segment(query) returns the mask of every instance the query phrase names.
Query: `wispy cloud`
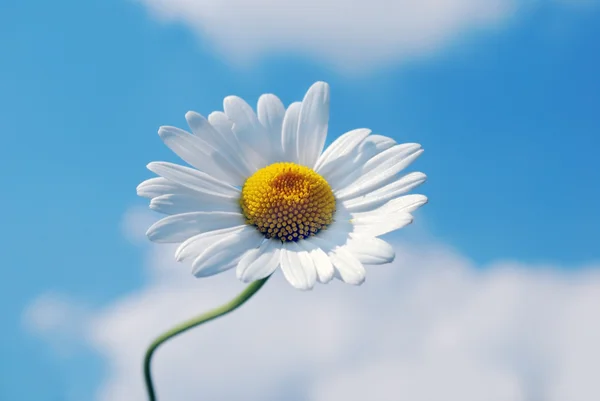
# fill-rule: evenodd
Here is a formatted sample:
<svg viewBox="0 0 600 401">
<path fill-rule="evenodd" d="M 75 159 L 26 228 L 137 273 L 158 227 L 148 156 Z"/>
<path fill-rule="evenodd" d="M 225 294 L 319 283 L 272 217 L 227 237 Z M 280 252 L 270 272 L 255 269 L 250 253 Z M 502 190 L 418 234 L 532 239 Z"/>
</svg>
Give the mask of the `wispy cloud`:
<svg viewBox="0 0 600 401">
<path fill-rule="evenodd" d="M 584 9 L 599 5 L 599 0 L 563 0 L 539 1 L 509 0 L 363 0 L 182 0 L 135 0 L 147 6 L 151 13 L 160 20 L 183 23 L 213 45 L 215 50 L 234 62 L 241 63 L 251 62 L 263 56 L 276 53 L 304 55 L 344 72 L 359 73 L 383 66 L 434 53 L 470 32 L 480 32 L 496 28 L 533 7 L 551 3 Z"/>
<path fill-rule="evenodd" d="M 22 316 L 22 321 L 26 331 L 42 336 L 46 339 L 53 349 L 61 355 L 68 355 L 77 351 L 77 346 L 81 344 L 81 340 L 86 334 L 88 320 L 92 315 L 90 311 L 83 305 L 68 297 L 62 294 L 54 292 L 48 292 L 40 296 L 28 305 Z"/>
<path fill-rule="evenodd" d="M 160 19 L 184 23 L 204 38 L 212 41 L 216 49 L 234 61 L 248 61 L 269 53 L 278 52 L 304 54 L 345 71 L 357 72 L 412 57 L 432 53 L 471 29 L 492 27 L 508 19 L 519 5 L 519 0 L 395 0 L 357 0 L 351 1 L 335 0 L 155 0 L 137 0 L 148 6 L 152 13 Z"/>
<path fill-rule="evenodd" d="M 367 281 L 361 288 L 337 285 L 320 286 L 309 293 L 294 291 L 279 275 L 238 312 L 186 334 L 160 349 L 154 362 L 156 382 L 160 399 L 194 400 L 198 399 L 297 400 L 394 401 L 400 399 L 423 401 L 454 399 L 465 401 L 586 401 L 600 397 L 600 383 L 595 376 L 600 367 L 600 323 L 597 318 L 597 307 L 600 303 L 600 266 L 563 272 L 548 266 L 530 266 L 504 262 L 480 269 L 456 252 L 439 245 L 399 245 L 395 264 L 370 268 Z M 145 347 L 157 334 L 179 322 L 226 301 L 243 287 L 230 275 L 197 281 L 183 265 L 172 262 L 172 248 L 159 246 L 146 248 L 145 259 L 150 278 L 147 285 L 84 317 L 77 313 L 58 323 L 70 325 L 79 320 L 86 342 L 106 360 L 109 372 L 98 393 L 99 401 L 132 401 L 144 399 L 140 362 Z M 139 236 L 145 228 L 143 215 L 127 217 L 129 235 Z M 34 301 L 27 316 L 53 315 L 47 302 Z M 63 313 L 70 309 L 55 303 Z M 42 333 L 47 324 L 36 324 Z"/>
</svg>

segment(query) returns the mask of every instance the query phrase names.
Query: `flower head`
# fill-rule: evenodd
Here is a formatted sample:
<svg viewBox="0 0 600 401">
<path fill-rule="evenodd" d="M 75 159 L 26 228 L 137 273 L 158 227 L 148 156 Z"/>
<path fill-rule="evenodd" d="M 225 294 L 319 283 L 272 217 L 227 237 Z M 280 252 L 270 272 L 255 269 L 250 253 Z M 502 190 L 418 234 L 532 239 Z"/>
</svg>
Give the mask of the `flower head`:
<svg viewBox="0 0 600 401">
<path fill-rule="evenodd" d="M 187 167 L 165 162 L 152 162 L 147 167 L 159 176 L 143 182 L 137 188 L 138 195 L 151 199 L 150 208 L 167 216 L 150 227 L 146 235 L 154 242 L 179 243 L 175 256 L 178 261 L 191 260 L 194 276 L 205 277 L 235 268 L 239 279 L 248 282 L 267 277 L 280 267 L 287 280 L 298 289 L 311 289 L 316 282 L 327 283 L 335 277 L 349 284 L 361 284 L 365 278 L 364 264 L 382 264 L 391 262 L 395 255 L 391 245 L 377 237 L 410 224 L 413 219 L 411 213 L 428 201 L 424 195 L 405 195 L 426 180 L 426 176 L 419 172 L 399 174 L 422 153 L 421 145 L 415 143 L 399 144 L 387 137 L 372 134 L 369 129 L 358 129 L 345 133 L 324 150 L 329 118 L 329 86 L 321 81 L 310 87 L 302 102 L 292 103 L 287 109 L 275 95 L 267 94 L 260 96 L 256 112 L 240 97 L 230 96 L 224 99 L 224 112 L 213 112 L 207 118 L 190 111 L 185 116 L 192 133 L 174 127 L 162 126 L 158 133 L 167 146 L 192 167 Z"/>
</svg>

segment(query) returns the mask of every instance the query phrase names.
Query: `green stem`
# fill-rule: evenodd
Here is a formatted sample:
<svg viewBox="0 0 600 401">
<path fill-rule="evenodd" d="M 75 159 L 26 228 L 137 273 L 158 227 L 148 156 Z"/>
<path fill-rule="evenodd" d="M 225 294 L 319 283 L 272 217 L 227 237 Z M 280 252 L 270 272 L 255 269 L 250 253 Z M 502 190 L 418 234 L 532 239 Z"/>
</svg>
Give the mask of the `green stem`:
<svg viewBox="0 0 600 401">
<path fill-rule="evenodd" d="M 144 377 L 149 399 L 151 401 L 156 401 L 156 397 L 152 380 L 150 368 L 151 360 L 154 353 L 161 344 L 174 337 L 192 328 L 220 317 L 233 311 L 242 305 L 252 297 L 266 282 L 270 276 L 263 279 L 253 282 L 249 285 L 237 296 L 229 302 L 208 312 L 191 319 L 175 327 L 161 335 L 152 342 L 145 353 L 144 362 Z"/>
</svg>

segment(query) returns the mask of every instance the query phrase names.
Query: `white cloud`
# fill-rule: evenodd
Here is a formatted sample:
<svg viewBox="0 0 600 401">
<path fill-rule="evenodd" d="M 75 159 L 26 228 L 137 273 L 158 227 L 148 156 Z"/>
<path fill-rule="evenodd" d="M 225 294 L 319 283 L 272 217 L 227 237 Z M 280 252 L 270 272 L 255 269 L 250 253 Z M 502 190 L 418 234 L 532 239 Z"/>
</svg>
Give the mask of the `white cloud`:
<svg viewBox="0 0 600 401">
<path fill-rule="evenodd" d="M 248 61 L 273 52 L 298 53 L 319 59 L 342 70 L 354 72 L 433 52 L 462 34 L 474 29 L 491 27 L 509 18 L 518 6 L 520 0 L 349 0 L 137 0 L 146 5 L 154 15 L 163 20 L 180 22 L 190 27 L 204 38 L 210 39 L 217 49 L 234 61 Z"/>
<path fill-rule="evenodd" d="M 42 336 L 49 342 L 55 351 L 64 356 L 71 354 L 76 351 L 76 347 L 80 338 L 84 335 L 90 314 L 87 308 L 71 299 L 55 292 L 50 292 L 40 296 L 31 303 L 23 312 L 22 321 L 24 327 L 28 332 Z"/>
<path fill-rule="evenodd" d="M 399 245 L 397 261 L 390 265 L 370 268 L 367 282 L 359 288 L 334 283 L 306 293 L 293 290 L 278 274 L 247 304 L 233 314 L 182 335 L 158 350 L 153 366 L 159 399 L 194 400 L 199 399 L 290 400 L 396 401 L 402 399 L 417 401 L 459 400 L 464 401 L 587 401 L 600 398 L 600 383 L 595 376 L 600 369 L 600 322 L 597 317 L 600 300 L 600 266 L 565 273 L 545 266 L 527 266 L 504 262 L 480 270 L 457 253 L 438 245 Z M 82 318 L 75 312 L 73 320 L 33 318 L 39 330 L 79 321 L 87 335 L 86 341 L 107 361 L 108 374 L 98 393 L 98 401 L 136 401 L 145 399 L 140 366 L 144 348 L 155 336 L 179 322 L 225 302 L 244 287 L 230 274 L 202 280 L 194 279 L 183 265 L 172 262 L 172 248 L 160 246 L 148 248 L 145 256 L 150 277 L 148 285 Z M 49 307 L 42 297 L 28 311 L 29 316 L 54 315 L 35 310 Z M 142 230 L 139 216 L 127 220 L 133 223 L 131 231 Z M 59 303 L 58 311 L 71 310 Z"/>
<path fill-rule="evenodd" d="M 208 39 L 220 53 L 236 63 L 252 62 L 263 56 L 275 53 L 306 55 L 345 72 L 356 73 L 415 57 L 431 54 L 470 32 L 493 28 L 510 20 L 512 16 L 533 6 L 549 3 L 535 0 L 347 0 L 135 0 L 148 7 L 151 13 L 160 20 L 182 23 L 192 29 L 203 39 Z M 599 0 L 552 0 L 551 3 L 583 8 L 598 6 Z"/>
<path fill-rule="evenodd" d="M 59 331 L 63 331 L 65 327 L 72 324 L 72 319 L 74 315 L 85 314 L 82 310 L 74 305 L 72 301 L 59 294 L 53 293 L 47 293 L 38 298 L 28 306 L 23 315 L 23 322 L 27 329 L 33 332 L 42 333 L 47 333 Z"/>
<path fill-rule="evenodd" d="M 147 207 L 138 206 L 132 208 L 125 214 L 121 223 L 121 231 L 124 237 L 132 243 L 137 244 L 144 243 L 148 240 L 145 234 L 146 230 L 157 220 L 158 215 L 153 215 L 149 213 Z"/>
</svg>

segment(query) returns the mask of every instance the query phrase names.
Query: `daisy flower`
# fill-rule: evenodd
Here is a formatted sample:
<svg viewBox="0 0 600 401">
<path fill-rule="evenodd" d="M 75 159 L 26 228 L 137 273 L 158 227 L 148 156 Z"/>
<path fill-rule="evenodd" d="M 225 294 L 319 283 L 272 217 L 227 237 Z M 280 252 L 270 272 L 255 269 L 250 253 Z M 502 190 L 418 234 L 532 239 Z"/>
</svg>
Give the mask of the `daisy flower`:
<svg viewBox="0 0 600 401">
<path fill-rule="evenodd" d="M 146 167 L 159 176 L 145 181 L 137 187 L 138 195 L 151 199 L 149 208 L 167 215 L 148 229 L 147 236 L 154 242 L 179 244 L 174 257 L 179 261 L 190 261 L 194 276 L 205 277 L 235 268 L 237 277 L 245 283 L 269 277 L 278 267 L 293 287 L 303 290 L 312 289 L 316 282 L 326 283 L 335 278 L 357 286 L 365 280 L 365 265 L 390 263 L 395 257 L 394 249 L 379 236 L 404 227 L 413 221 L 412 212 L 427 202 L 425 195 L 405 194 L 426 180 L 425 173 L 399 174 L 424 151 L 415 143 L 398 144 L 389 137 L 371 134 L 370 129 L 356 129 L 343 134 L 324 150 L 328 128 L 330 91 L 327 83 L 317 82 L 311 86 L 301 102 L 292 103 L 287 109 L 275 95 L 265 94 L 259 98 L 256 113 L 241 97 L 227 96 L 223 103 L 224 111 L 213 112 L 206 118 L 196 112 L 188 112 L 185 117 L 192 133 L 170 126 L 159 127 L 159 135 L 166 145 L 191 167 L 165 162 L 152 162 Z"/>
</svg>

